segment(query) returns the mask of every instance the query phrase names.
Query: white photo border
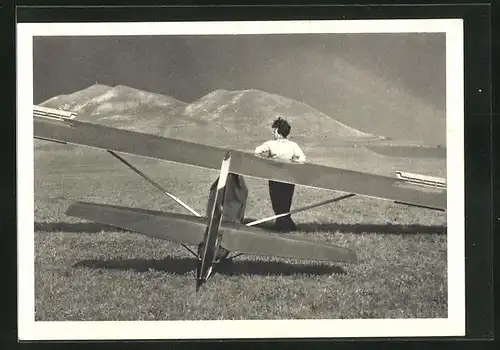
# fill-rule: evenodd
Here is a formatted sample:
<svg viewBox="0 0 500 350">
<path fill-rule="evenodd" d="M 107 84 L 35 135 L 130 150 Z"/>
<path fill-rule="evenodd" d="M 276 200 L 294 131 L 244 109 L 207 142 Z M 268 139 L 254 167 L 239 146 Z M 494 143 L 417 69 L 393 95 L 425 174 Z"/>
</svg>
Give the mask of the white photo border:
<svg viewBox="0 0 500 350">
<path fill-rule="evenodd" d="M 17 140 L 18 284 L 18 336 L 20 340 L 117 340 L 140 339 L 211 339 L 298 338 L 410 337 L 465 336 L 465 214 L 464 171 L 464 130 L 463 21 L 459 19 L 417 19 L 413 20 L 331 20 L 312 21 L 172 22 L 114 22 L 84 23 L 17 23 Z M 435 319 L 291 320 L 193 321 L 119 321 L 81 322 L 71 321 L 55 322 L 35 321 L 34 266 L 34 161 L 32 109 L 33 101 L 33 36 L 62 36 L 169 35 L 251 34 L 328 33 L 399 33 L 446 33 L 446 114 L 447 166 L 448 318 Z"/>
</svg>

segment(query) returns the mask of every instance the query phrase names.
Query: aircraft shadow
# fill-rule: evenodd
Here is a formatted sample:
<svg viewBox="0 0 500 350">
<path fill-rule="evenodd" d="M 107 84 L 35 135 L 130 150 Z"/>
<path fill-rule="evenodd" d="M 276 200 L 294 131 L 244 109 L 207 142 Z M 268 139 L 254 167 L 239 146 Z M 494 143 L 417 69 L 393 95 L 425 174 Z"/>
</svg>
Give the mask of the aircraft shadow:
<svg viewBox="0 0 500 350">
<path fill-rule="evenodd" d="M 307 233 L 314 232 L 329 232 L 352 233 L 376 233 L 402 235 L 411 234 L 446 234 L 447 230 L 447 227 L 443 225 L 428 225 L 412 224 L 408 225 L 400 224 L 344 224 L 332 223 L 296 222 L 297 232 L 303 232 Z M 272 223 L 268 222 L 255 226 L 272 231 L 276 231 Z M 254 220 L 244 220 L 250 222 Z"/>
<path fill-rule="evenodd" d="M 403 235 L 408 234 L 446 234 L 447 230 L 447 227 L 443 225 L 428 225 L 412 224 L 408 225 L 394 224 L 335 224 L 303 223 L 297 223 L 297 231 L 312 232 L 320 231 L 321 232 L 327 231 L 351 233 L 375 233 Z"/>
<path fill-rule="evenodd" d="M 103 231 L 109 231 L 111 230 L 119 232 L 128 232 L 128 231 L 102 224 L 89 222 L 90 223 L 78 223 L 56 222 L 35 222 L 34 227 L 35 231 L 50 232 L 59 232 L 82 233 L 99 233 Z"/>
<path fill-rule="evenodd" d="M 292 264 L 283 262 L 271 261 L 252 261 L 244 260 L 242 261 L 237 258 L 234 260 L 224 261 L 217 265 L 214 272 L 228 276 L 243 275 L 247 274 L 264 276 L 269 275 L 284 275 L 305 274 L 314 275 L 345 274 L 344 269 L 338 266 L 313 264 L 308 265 L 302 264 Z M 146 272 L 150 270 L 154 270 L 167 273 L 183 275 L 191 271 L 195 271 L 197 264 L 196 258 L 178 258 L 168 257 L 163 259 L 123 259 L 101 260 L 86 260 L 76 263 L 74 267 L 81 267 L 97 269 L 107 269 L 130 270 L 138 272 Z"/>
<path fill-rule="evenodd" d="M 297 232 L 330 232 L 353 233 L 375 233 L 403 235 L 410 234 L 446 234 L 448 228 L 443 225 L 427 225 L 413 224 L 409 225 L 389 224 L 347 224 L 325 223 L 309 223 L 297 223 Z M 78 223 L 56 222 L 35 222 L 35 231 L 52 232 L 89 233 L 99 233 L 103 231 L 130 232 L 116 228 L 111 228 L 110 226 L 96 223 Z M 256 226 L 272 231 L 275 231 L 272 223 L 264 223 Z M 253 220 L 245 220 L 249 222 Z"/>
</svg>

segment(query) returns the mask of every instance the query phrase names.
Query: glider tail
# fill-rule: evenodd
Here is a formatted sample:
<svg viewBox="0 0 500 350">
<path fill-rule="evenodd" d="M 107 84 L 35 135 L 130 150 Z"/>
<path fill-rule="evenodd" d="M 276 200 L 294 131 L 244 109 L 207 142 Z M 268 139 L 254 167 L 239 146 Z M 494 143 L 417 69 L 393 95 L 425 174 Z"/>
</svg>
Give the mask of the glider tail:
<svg viewBox="0 0 500 350">
<path fill-rule="evenodd" d="M 357 263 L 356 253 L 349 249 L 338 246 L 326 244 L 300 237 L 271 233 L 252 227 L 226 227 L 222 229 L 224 235 L 222 239 L 221 246 L 225 249 L 243 254 L 259 255 L 295 259 L 336 262 Z"/>
<path fill-rule="evenodd" d="M 183 214 L 161 212 L 150 210 L 102 204 L 83 202 L 77 202 L 69 206 L 66 212 L 67 215 L 115 227 L 126 230 L 140 233 L 155 238 L 167 240 L 175 243 L 189 245 L 197 245 L 203 242 L 204 228 L 206 225 L 206 219 Z"/>
</svg>

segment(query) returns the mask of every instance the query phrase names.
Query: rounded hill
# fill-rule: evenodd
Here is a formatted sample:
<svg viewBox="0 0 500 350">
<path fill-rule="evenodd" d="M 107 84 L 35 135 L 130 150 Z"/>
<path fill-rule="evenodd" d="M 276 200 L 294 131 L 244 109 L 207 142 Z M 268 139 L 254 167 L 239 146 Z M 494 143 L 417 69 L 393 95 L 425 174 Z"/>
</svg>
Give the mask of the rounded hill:
<svg viewBox="0 0 500 350">
<path fill-rule="evenodd" d="M 112 87 L 101 85 L 94 85 L 88 88 L 68 95 L 57 96 L 44 102 L 42 106 L 74 111 L 78 113 L 78 119 L 104 125 L 155 134 L 163 134 L 163 129 L 170 123 L 180 123 L 169 119 L 169 112 L 186 104 L 172 97 L 119 85 Z"/>
<path fill-rule="evenodd" d="M 185 117 L 203 122 L 211 133 L 211 139 L 217 134 L 217 138 L 239 138 L 239 142 L 245 143 L 248 139 L 253 143 L 270 138 L 270 126 L 277 117 L 281 117 L 289 121 L 292 126 L 290 137 L 297 140 L 312 142 L 320 141 L 347 142 L 353 142 L 380 138 L 375 136 L 355 129 L 341 123 L 310 106 L 304 103 L 282 96 L 268 93 L 258 90 L 251 89 L 233 91 L 217 90 L 184 107 L 182 113 Z"/>
<path fill-rule="evenodd" d="M 178 100 L 172 97 L 119 85 L 112 87 L 104 85 L 95 85 L 68 95 L 57 96 L 43 103 L 43 106 L 74 111 L 78 113 L 77 119 L 110 126 L 181 139 L 216 146 L 246 149 L 271 137 L 270 128 L 272 121 L 279 117 L 286 119 L 293 126 L 290 138 L 310 145 L 321 144 L 340 144 L 344 142 L 354 143 L 380 139 L 379 137 L 357 130 L 341 123 L 305 103 L 282 96 L 252 89 L 231 91 L 223 90 L 216 90 L 189 104 Z"/>
</svg>

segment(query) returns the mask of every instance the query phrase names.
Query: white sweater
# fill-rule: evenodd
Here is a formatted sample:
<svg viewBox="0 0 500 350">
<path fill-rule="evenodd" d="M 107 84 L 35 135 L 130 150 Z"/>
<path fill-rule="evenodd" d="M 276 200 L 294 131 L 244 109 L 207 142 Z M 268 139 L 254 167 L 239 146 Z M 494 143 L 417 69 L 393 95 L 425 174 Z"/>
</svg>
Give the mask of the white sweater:
<svg viewBox="0 0 500 350">
<path fill-rule="evenodd" d="M 266 142 L 259 146 L 255 150 L 255 154 L 268 157 L 286 161 L 293 161 L 297 162 L 304 163 L 306 158 L 303 152 L 299 146 L 294 142 L 287 139 L 280 139 L 276 140 L 271 140 Z"/>
</svg>

